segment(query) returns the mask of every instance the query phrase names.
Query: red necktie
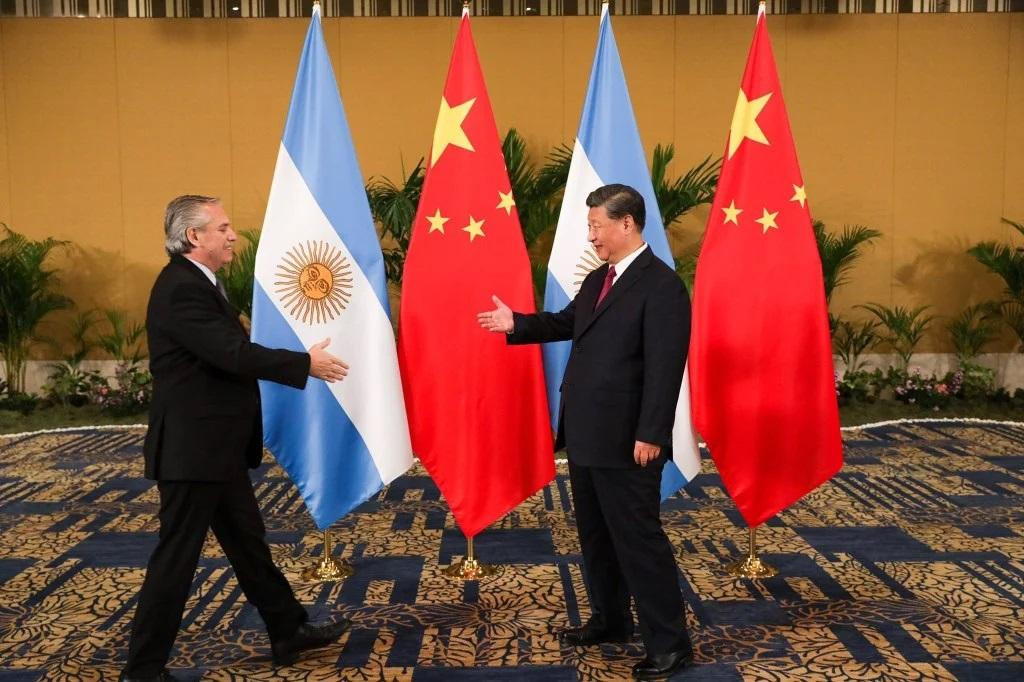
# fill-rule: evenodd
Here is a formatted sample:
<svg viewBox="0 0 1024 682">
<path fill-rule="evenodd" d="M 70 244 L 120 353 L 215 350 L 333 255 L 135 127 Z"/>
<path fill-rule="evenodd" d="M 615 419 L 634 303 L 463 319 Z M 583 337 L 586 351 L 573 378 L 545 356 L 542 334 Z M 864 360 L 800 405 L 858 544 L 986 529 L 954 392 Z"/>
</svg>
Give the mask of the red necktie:
<svg viewBox="0 0 1024 682">
<path fill-rule="evenodd" d="M 612 287 L 616 274 L 614 265 L 610 265 L 603 283 L 603 285 L 596 303 L 595 310 L 606 296 Z"/>
</svg>

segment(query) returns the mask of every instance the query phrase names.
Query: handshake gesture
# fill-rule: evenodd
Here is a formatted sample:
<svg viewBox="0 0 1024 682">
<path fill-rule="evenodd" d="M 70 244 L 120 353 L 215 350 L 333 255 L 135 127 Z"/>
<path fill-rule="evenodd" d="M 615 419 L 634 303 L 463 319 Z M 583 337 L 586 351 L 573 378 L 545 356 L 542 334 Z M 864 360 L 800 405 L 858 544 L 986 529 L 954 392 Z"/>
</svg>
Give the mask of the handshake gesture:
<svg viewBox="0 0 1024 682">
<path fill-rule="evenodd" d="M 491 296 L 492 300 L 496 307 L 492 311 L 486 312 L 478 313 L 477 320 L 481 327 L 491 332 L 506 333 L 511 333 L 514 329 L 513 311 L 496 296 Z"/>
<path fill-rule="evenodd" d="M 341 360 L 325 350 L 330 343 L 330 338 L 327 338 L 309 348 L 310 362 L 309 375 L 323 380 L 329 383 L 342 380 L 347 374 L 349 366 Z"/>
</svg>

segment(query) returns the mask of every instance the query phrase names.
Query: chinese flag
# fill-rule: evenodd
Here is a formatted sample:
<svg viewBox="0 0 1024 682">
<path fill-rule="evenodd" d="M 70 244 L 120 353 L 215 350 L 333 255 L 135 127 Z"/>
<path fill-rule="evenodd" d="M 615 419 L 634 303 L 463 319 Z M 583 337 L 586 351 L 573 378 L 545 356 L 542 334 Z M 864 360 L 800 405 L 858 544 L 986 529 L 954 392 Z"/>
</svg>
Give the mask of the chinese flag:
<svg viewBox="0 0 1024 682">
<path fill-rule="evenodd" d="M 534 311 L 531 271 L 492 110 L 472 37 L 468 13 L 463 13 L 438 114 L 423 190 L 413 228 L 404 271 L 399 333 L 399 356 L 413 448 L 447 500 L 457 523 L 468 538 L 472 537 L 545 485 L 554 477 L 553 452 L 540 350 L 537 346 L 507 346 L 504 336 L 480 329 L 475 314 L 494 307 L 490 297 L 495 294 L 515 311 Z"/>
<path fill-rule="evenodd" d="M 751 528 L 773 516 L 834 475 L 842 466 L 842 449 L 823 278 L 807 200 L 769 38 L 762 4 L 731 124 L 723 165 L 696 271 L 690 363 L 695 425 L 705 440 L 725 486 Z"/>
</svg>

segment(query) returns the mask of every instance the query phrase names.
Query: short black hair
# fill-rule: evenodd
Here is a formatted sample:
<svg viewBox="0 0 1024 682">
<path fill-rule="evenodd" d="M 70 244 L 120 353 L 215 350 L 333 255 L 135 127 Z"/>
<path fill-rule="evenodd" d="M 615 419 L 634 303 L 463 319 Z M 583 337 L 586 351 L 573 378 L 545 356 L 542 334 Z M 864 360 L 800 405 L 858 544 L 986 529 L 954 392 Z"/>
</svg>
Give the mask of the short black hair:
<svg viewBox="0 0 1024 682">
<path fill-rule="evenodd" d="M 615 183 L 603 186 L 598 188 L 589 194 L 586 200 L 586 205 L 590 208 L 604 206 L 609 217 L 615 220 L 622 220 L 626 215 L 630 215 L 640 232 L 644 229 L 646 214 L 645 203 L 641 194 L 635 189 L 627 185 Z"/>
</svg>

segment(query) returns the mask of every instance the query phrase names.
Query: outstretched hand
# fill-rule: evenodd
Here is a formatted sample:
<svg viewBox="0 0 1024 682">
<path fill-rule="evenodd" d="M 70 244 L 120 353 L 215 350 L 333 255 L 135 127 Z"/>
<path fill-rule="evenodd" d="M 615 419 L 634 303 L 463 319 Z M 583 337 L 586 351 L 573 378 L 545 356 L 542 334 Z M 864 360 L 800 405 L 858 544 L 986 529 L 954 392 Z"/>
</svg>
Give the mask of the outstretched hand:
<svg viewBox="0 0 1024 682">
<path fill-rule="evenodd" d="M 496 296 L 491 296 L 492 300 L 496 307 L 492 311 L 477 313 L 477 320 L 481 327 L 491 332 L 506 333 L 511 333 L 514 329 L 513 311 Z"/>
<path fill-rule="evenodd" d="M 349 368 L 347 364 L 324 349 L 330 344 L 331 339 L 327 338 L 309 348 L 310 362 L 309 375 L 321 379 L 329 383 L 342 380 L 347 374 Z"/>
</svg>

